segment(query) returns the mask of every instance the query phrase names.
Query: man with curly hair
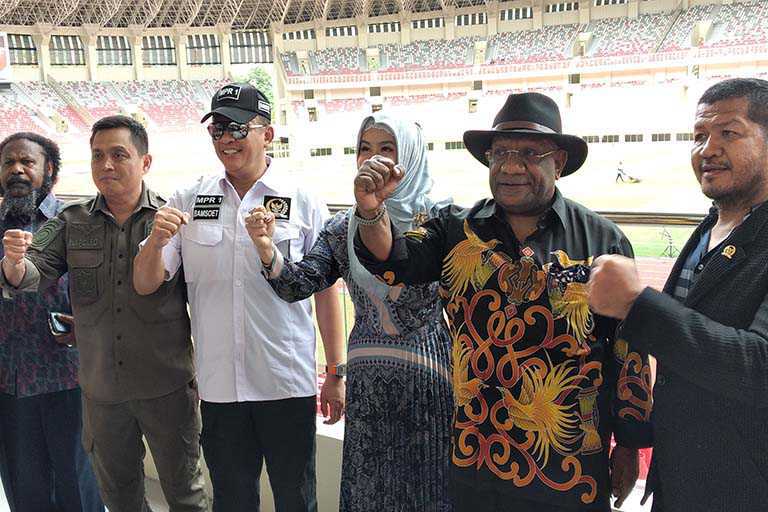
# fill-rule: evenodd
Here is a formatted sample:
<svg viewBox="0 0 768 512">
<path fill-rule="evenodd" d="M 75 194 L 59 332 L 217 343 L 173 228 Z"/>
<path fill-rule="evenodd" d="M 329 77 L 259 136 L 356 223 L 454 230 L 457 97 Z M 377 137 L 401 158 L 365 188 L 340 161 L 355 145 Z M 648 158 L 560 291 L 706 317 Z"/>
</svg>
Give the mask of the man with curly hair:
<svg viewBox="0 0 768 512">
<path fill-rule="evenodd" d="M 58 313 L 65 327 L 73 324 L 67 290 L 67 279 L 65 275 L 40 292 L 8 295 L 0 299 L 0 401 L 0 425 L 4 455 L 0 461 L 0 474 L 11 511 L 57 510 L 71 512 L 104 510 L 90 463 L 81 443 L 81 394 L 77 376 L 79 359 L 72 330 L 67 334 L 54 335 L 47 321 L 51 313 Z M 58 146 L 52 141 L 32 132 L 18 132 L 0 142 L 0 191 L 4 198 L 0 206 L 0 230 L 21 229 L 33 232 L 62 209 L 63 203 L 54 196 L 52 189 L 57 179 L 61 160 Z"/>
</svg>

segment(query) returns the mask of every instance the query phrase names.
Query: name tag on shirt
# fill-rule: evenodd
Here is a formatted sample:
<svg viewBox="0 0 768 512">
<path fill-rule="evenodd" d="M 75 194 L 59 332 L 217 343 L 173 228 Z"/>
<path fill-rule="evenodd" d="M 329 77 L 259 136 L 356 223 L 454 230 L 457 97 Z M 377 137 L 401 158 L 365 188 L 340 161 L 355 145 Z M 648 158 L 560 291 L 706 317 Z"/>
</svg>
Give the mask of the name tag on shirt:
<svg viewBox="0 0 768 512">
<path fill-rule="evenodd" d="M 264 206 L 266 210 L 273 214 L 277 220 L 288 220 L 290 217 L 291 201 L 291 197 L 285 197 L 265 195 L 264 198 Z"/>
<path fill-rule="evenodd" d="M 220 210 L 223 199 L 223 195 L 196 195 L 195 204 L 193 210 L 193 220 L 215 220 L 219 219 Z"/>
</svg>

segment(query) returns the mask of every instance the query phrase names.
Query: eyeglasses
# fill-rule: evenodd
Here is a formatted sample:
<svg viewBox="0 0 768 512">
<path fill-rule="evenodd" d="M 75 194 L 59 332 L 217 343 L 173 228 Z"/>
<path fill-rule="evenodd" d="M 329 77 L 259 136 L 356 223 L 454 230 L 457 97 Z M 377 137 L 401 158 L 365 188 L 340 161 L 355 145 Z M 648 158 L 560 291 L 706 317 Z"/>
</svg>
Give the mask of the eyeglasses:
<svg viewBox="0 0 768 512">
<path fill-rule="evenodd" d="M 254 129 L 266 127 L 268 125 L 262 124 L 243 124 L 232 122 L 227 124 L 221 123 L 212 123 L 207 126 L 208 131 L 213 140 L 219 140 L 224 135 L 225 131 L 230 133 L 230 134 L 234 140 L 241 140 L 247 137 L 250 129 Z"/>
<path fill-rule="evenodd" d="M 560 150 L 556 149 L 543 153 L 538 153 L 531 148 L 524 148 L 520 150 L 512 149 L 506 149 L 499 148 L 492 150 L 486 150 L 485 157 L 491 165 L 500 165 L 509 161 L 512 157 L 516 158 L 522 162 L 527 166 L 533 166 L 537 165 L 545 158 Z"/>
</svg>

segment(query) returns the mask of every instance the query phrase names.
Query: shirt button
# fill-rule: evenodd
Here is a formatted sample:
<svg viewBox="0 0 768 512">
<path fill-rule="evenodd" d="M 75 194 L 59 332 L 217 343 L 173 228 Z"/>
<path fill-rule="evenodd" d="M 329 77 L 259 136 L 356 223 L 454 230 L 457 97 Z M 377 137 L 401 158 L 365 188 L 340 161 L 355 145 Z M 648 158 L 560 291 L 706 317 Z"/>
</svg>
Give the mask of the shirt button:
<svg viewBox="0 0 768 512">
<path fill-rule="evenodd" d="M 120 254 L 119 253 L 118 258 L 121 259 L 123 258 L 123 254 Z"/>
<path fill-rule="evenodd" d="M 703 270 L 704 266 L 704 265 L 700 263 L 696 266 L 696 270 L 700 271 Z"/>
<path fill-rule="evenodd" d="M 235 284 L 237 287 L 241 287 L 242 286 L 242 282 L 241 280 L 237 280 L 236 279 Z"/>
<path fill-rule="evenodd" d="M 118 280 L 117 283 L 118 286 L 121 286 L 122 285 L 122 281 L 120 280 Z"/>
<path fill-rule="evenodd" d="M 664 375 L 658 374 L 660 375 L 657 375 L 655 384 L 658 385 L 663 385 L 666 383 L 666 379 Z"/>
<path fill-rule="evenodd" d="M 119 307 L 117 309 L 116 307 L 116 312 L 119 313 L 123 310 Z"/>
<path fill-rule="evenodd" d="M 121 335 L 117 335 L 116 338 L 117 340 L 121 340 L 122 338 L 122 336 Z"/>
<path fill-rule="evenodd" d="M 122 366 L 123 364 L 123 362 L 122 361 L 118 361 L 118 366 Z"/>
</svg>

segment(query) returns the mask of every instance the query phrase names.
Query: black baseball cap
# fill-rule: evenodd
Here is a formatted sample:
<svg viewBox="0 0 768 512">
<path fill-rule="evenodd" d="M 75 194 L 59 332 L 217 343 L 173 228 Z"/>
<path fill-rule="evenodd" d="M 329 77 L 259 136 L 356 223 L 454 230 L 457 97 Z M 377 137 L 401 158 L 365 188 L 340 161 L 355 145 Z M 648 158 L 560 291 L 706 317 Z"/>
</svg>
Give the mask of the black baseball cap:
<svg viewBox="0 0 768 512">
<path fill-rule="evenodd" d="M 201 124 L 215 114 L 221 115 L 241 124 L 246 124 L 257 116 L 261 116 L 271 121 L 271 105 L 267 97 L 258 89 L 247 83 L 233 83 L 221 87 L 213 96 L 211 103 L 211 111 L 201 119 Z"/>
</svg>

